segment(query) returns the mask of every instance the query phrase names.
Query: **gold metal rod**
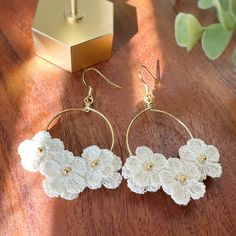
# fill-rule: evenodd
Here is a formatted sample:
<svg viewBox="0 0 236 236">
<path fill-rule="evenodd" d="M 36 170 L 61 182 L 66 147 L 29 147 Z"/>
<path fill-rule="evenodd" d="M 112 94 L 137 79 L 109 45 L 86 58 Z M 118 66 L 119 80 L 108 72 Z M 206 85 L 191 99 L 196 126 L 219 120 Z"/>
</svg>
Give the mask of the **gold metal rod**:
<svg viewBox="0 0 236 236">
<path fill-rule="evenodd" d="M 45 128 L 45 131 L 49 132 L 50 127 L 51 125 L 54 121 L 55 120 L 62 115 L 68 112 L 76 112 L 80 111 L 88 113 L 86 112 L 90 111 L 93 112 L 100 116 L 100 117 L 104 119 L 104 120 L 107 124 L 110 130 L 111 134 L 112 141 L 111 142 L 110 150 L 112 150 L 114 146 L 115 140 L 114 130 L 113 129 L 111 124 L 108 119 L 107 119 L 105 115 L 104 115 L 100 112 L 96 110 L 89 107 L 87 108 L 72 108 L 66 109 L 62 111 L 57 114 L 50 120 L 49 121 Z"/>
<path fill-rule="evenodd" d="M 77 6 L 77 0 L 71 0 L 71 16 L 76 16 L 77 14 L 78 9 Z"/>
<path fill-rule="evenodd" d="M 70 0 L 70 6 L 68 10 L 66 10 L 65 15 L 66 18 L 69 23 L 73 23 L 77 22 L 83 18 L 85 13 L 84 12 L 82 9 L 78 9 L 78 0 Z"/>
<path fill-rule="evenodd" d="M 118 88 L 122 89 L 122 87 L 118 85 L 111 81 L 97 69 L 92 67 L 88 68 L 83 71 L 82 78 L 84 85 L 86 85 L 86 86 L 90 88 L 88 89 L 92 89 L 92 87 L 87 83 L 85 75 L 88 71 L 94 71 L 98 74 L 109 84 Z"/>
<path fill-rule="evenodd" d="M 142 114 L 148 111 L 160 113 L 164 114 L 178 122 L 187 132 L 191 139 L 193 136 L 188 127 L 179 119 L 170 113 L 159 109 L 154 109 L 150 107 L 149 107 L 143 110 L 134 117 L 131 121 L 127 129 L 126 134 L 126 146 L 130 156 L 133 156 L 133 154 L 130 148 L 129 141 L 129 134 L 131 127 L 133 124 L 137 119 Z"/>
</svg>

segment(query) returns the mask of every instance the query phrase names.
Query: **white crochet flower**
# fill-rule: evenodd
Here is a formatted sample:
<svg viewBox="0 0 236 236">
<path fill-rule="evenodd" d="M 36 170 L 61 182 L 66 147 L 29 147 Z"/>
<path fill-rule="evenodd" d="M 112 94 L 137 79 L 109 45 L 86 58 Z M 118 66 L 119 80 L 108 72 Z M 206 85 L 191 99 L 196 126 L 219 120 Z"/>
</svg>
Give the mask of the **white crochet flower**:
<svg viewBox="0 0 236 236">
<path fill-rule="evenodd" d="M 43 184 L 45 193 L 50 197 L 56 197 L 60 196 L 68 200 L 71 200 L 77 197 L 79 193 L 85 189 L 86 185 L 84 178 L 85 174 L 87 171 L 87 167 L 86 163 L 83 158 L 78 157 L 74 157 L 72 153 L 68 151 L 64 150 L 57 153 L 50 158 L 45 160 L 40 171 L 46 178 Z"/>
<path fill-rule="evenodd" d="M 96 189 L 101 188 L 102 185 L 109 189 L 113 189 L 117 188 L 120 184 L 122 180 L 122 176 L 117 172 L 121 167 L 122 166 L 121 159 L 115 155 L 109 150 L 105 149 L 101 149 L 94 145 L 89 147 L 84 150 L 81 156 L 86 160 L 87 164 L 88 171 L 87 172 L 85 178 L 87 186 L 91 189 Z"/>
<path fill-rule="evenodd" d="M 48 132 L 44 131 L 40 131 L 30 140 L 26 140 L 22 142 L 19 146 L 18 151 L 19 154 L 21 159 L 21 163 L 24 169 L 29 170 L 27 171 L 35 172 L 39 170 L 41 164 L 44 159 L 51 156 L 51 154 L 57 151 L 63 150 L 64 148 L 63 142 L 61 140 L 54 138 L 52 139 L 50 134 Z"/>
<path fill-rule="evenodd" d="M 161 154 L 157 153 L 153 153 L 153 151 L 147 147 L 143 146 L 136 149 L 136 156 L 131 156 L 127 159 L 125 164 L 122 170 L 122 174 L 125 179 L 127 179 L 128 187 L 134 192 L 139 194 L 143 194 L 146 192 L 155 192 L 161 187 L 160 181 L 159 174 L 162 169 L 164 169 L 167 161 L 165 157 Z"/>
<path fill-rule="evenodd" d="M 222 168 L 220 164 L 221 163 L 218 163 L 220 155 L 216 147 L 212 145 L 206 145 L 205 142 L 199 139 L 193 138 L 193 139 L 188 140 L 187 145 L 182 146 L 179 150 L 179 155 L 182 160 L 187 161 L 194 162 L 199 168 L 201 172 L 201 180 L 204 180 L 208 176 L 215 178 L 216 177 L 220 177 L 222 173 Z"/>
<path fill-rule="evenodd" d="M 187 205 L 191 198 L 194 199 L 198 199 L 204 196 L 205 192 L 205 187 L 204 183 L 198 181 L 201 175 L 201 174 L 195 163 L 189 162 L 185 162 L 177 158 L 168 158 L 166 168 L 160 172 L 160 178 L 163 189 L 167 194 L 171 195 L 171 197 L 177 204 L 182 205 Z"/>
</svg>

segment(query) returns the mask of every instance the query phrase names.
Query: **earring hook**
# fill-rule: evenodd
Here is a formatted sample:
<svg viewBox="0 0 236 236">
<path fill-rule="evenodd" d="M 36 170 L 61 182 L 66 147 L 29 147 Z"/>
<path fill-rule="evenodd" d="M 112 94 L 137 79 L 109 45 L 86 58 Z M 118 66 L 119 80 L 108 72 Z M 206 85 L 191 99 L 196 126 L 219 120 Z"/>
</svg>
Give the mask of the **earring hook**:
<svg viewBox="0 0 236 236">
<path fill-rule="evenodd" d="M 144 68 L 151 77 L 155 80 L 157 80 L 157 79 L 150 71 L 145 65 L 139 64 L 138 73 L 139 78 L 144 85 L 146 93 L 146 94 L 150 94 L 150 89 L 147 83 L 143 80 L 142 75 L 142 68 Z M 159 60 L 158 62 L 158 68 L 159 66 Z M 159 68 L 158 69 L 159 71 Z"/>
<path fill-rule="evenodd" d="M 84 85 L 88 87 L 89 89 L 87 97 L 84 100 L 85 104 L 85 108 L 88 112 L 89 110 L 88 108 L 92 106 L 93 102 L 93 98 L 92 94 L 93 90 L 92 86 L 87 83 L 85 75 L 88 71 L 94 71 L 104 79 L 107 83 L 116 87 L 122 89 L 122 87 L 109 80 L 106 76 L 102 74 L 99 70 L 92 67 L 90 68 L 88 68 L 84 70 L 82 74 L 82 78 Z"/>
<path fill-rule="evenodd" d="M 92 68 L 88 68 L 83 71 L 82 78 L 83 82 L 85 85 L 86 86 L 89 88 L 93 88 L 87 83 L 85 76 L 85 74 L 89 71 L 94 71 L 100 75 L 107 83 L 116 87 L 122 89 L 122 87 L 118 85 L 111 81 L 97 69 L 90 67 Z"/>
<path fill-rule="evenodd" d="M 147 83 L 143 80 L 142 73 L 142 69 L 145 69 L 146 71 L 149 75 L 151 77 L 155 80 L 157 80 L 157 78 L 155 77 L 145 65 L 139 64 L 138 71 L 138 76 L 140 80 L 144 85 L 145 91 L 145 95 L 144 100 L 147 104 L 148 107 L 152 108 L 153 104 L 152 105 L 152 100 L 151 95 L 150 88 Z M 158 62 L 158 74 L 159 78 L 158 79 L 160 79 L 160 72 L 159 59 Z"/>
</svg>

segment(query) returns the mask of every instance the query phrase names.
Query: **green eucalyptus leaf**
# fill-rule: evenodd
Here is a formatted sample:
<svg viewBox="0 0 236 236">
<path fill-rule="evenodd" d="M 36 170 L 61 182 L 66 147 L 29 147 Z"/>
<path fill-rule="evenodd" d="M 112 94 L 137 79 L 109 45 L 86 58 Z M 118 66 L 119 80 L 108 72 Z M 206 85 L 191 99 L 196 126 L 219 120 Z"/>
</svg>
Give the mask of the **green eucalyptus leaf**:
<svg viewBox="0 0 236 236">
<path fill-rule="evenodd" d="M 225 29 L 223 27 L 221 24 L 217 23 L 218 24 L 214 24 L 208 27 L 203 34 L 202 41 L 202 47 L 207 57 L 213 60 L 218 58 L 223 52 L 227 46 L 231 39 L 233 32 Z"/>
<path fill-rule="evenodd" d="M 202 34 L 203 30 L 202 26 L 200 24 L 196 18 L 192 15 L 190 14 L 180 13 L 176 16 L 175 23 L 175 37 L 178 45 L 182 47 L 186 47 L 187 49 L 187 51 L 189 51 L 193 48 L 200 38 Z"/>
<path fill-rule="evenodd" d="M 236 65 L 236 46 L 233 52 L 232 60 L 235 65 Z"/>
<path fill-rule="evenodd" d="M 229 4 L 229 0 L 212 0 L 215 7 L 216 7 L 217 11 L 218 20 L 219 20 L 222 25 L 225 29 L 230 30 L 234 29 L 236 26 L 236 24 L 228 9 Z"/>
<path fill-rule="evenodd" d="M 212 0 L 199 0 L 198 3 L 198 7 L 202 9 L 208 9 L 212 7 L 213 7 L 213 3 Z"/>
<path fill-rule="evenodd" d="M 229 0 L 219 0 L 221 6 L 226 12 L 228 10 L 229 2 Z"/>
<path fill-rule="evenodd" d="M 229 0 L 229 11 L 235 22 L 236 22 L 236 0 Z"/>
<path fill-rule="evenodd" d="M 187 15 L 187 19 L 188 37 L 188 43 L 187 50 L 190 51 L 195 45 L 198 42 L 202 35 L 203 29 L 201 25 L 197 19 L 193 15 L 189 14 Z"/>
<path fill-rule="evenodd" d="M 182 47 L 186 47 L 187 45 L 188 38 L 187 29 L 187 14 L 181 13 L 180 13 L 176 16 L 175 23 L 175 37 L 178 45 Z"/>
</svg>

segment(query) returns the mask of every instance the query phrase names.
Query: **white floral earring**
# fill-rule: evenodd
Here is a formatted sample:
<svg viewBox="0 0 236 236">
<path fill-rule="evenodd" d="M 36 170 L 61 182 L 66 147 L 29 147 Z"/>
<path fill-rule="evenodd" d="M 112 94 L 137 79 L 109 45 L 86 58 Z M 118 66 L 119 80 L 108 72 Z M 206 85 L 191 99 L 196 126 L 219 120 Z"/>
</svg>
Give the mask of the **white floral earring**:
<svg viewBox="0 0 236 236">
<path fill-rule="evenodd" d="M 146 94 L 143 101 L 147 104 L 147 107 L 139 113 L 131 120 L 126 133 L 126 145 L 130 156 L 127 159 L 122 169 L 122 175 L 127 181 L 128 186 L 133 193 L 143 194 L 146 192 L 155 192 L 161 188 L 179 205 L 187 205 L 191 199 L 197 200 L 205 195 L 205 186 L 203 181 L 208 176 L 215 178 L 221 176 L 222 168 L 219 162 L 219 151 L 212 145 L 208 145 L 200 139 L 193 138 L 193 136 L 185 124 L 173 115 L 163 110 L 153 108 L 153 103 L 150 90 L 146 82 L 142 78 L 142 67 L 150 74 L 152 78 L 156 79 L 144 65 L 139 65 L 139 78 L 144 84 Z M 154 153 L 150 148 L 143 146 L 137 148 L 134 156 L 131 151 L 129 144 L 129 133 L 132 125 L 140 115 L 146 112 L 155 112 L 163 114 L 177 121 L 186 130 L 190 137 L 189 141 L 179 149 L 179 158 L 172 158 L 166 159 L 166 157 L 159 153 Z"/>
<path fill-rule="evenodd" d="M 45 131 L 38 132 L 32 139 L 23 141 L 19 146 L 18 150 L 23 168 L 32 172 L 39 172 L 46 177 L 43 183 L 45 193 L 50 197 L 61 197 L 68 200 L 71 200 L 75 198 L 87 187 L 91 189 L 97 189 L 103 186 L 109 189 L 114 189 L 118 187 L 122 180 L 122 175 L 118 172 L 122 167 L 121 159 L 115 155 L 112 151 L 114 144 L 114 132 L 112 126 L 107 118 L 100 112 L 92 108 L 93 100 L 93 90 L 91 86 L 87 84 L 85 77 L 85 73 L 89 71 L 95 71 L 108 83 L 116 87 L 121 88 L 121 87 L 113 83 L 104 76 L 101 72 L 94 68 L 87 68 L 82 75 L 83 82 L 89 89 L 88 96 L 84 99 L 85 107 L 83 108 L 72 108 L 61 111 L 51 119 L 46 127 Z M 77 112 L 75 111 L 89 112 L 93 112 L 100 116 L 108 125 L 111 132 L 112 140 L 110 150 L 106 149 L 102 149 L 95 145 L 90 146 L 85 149 L 80 157 L 74 156 L 72 152 L 65 150 L 63 142 L 60 139 L 52 138 L 49 132 L 49 129 L 53 121 L 65 113 L 70 112 Z"/>
</svg>

